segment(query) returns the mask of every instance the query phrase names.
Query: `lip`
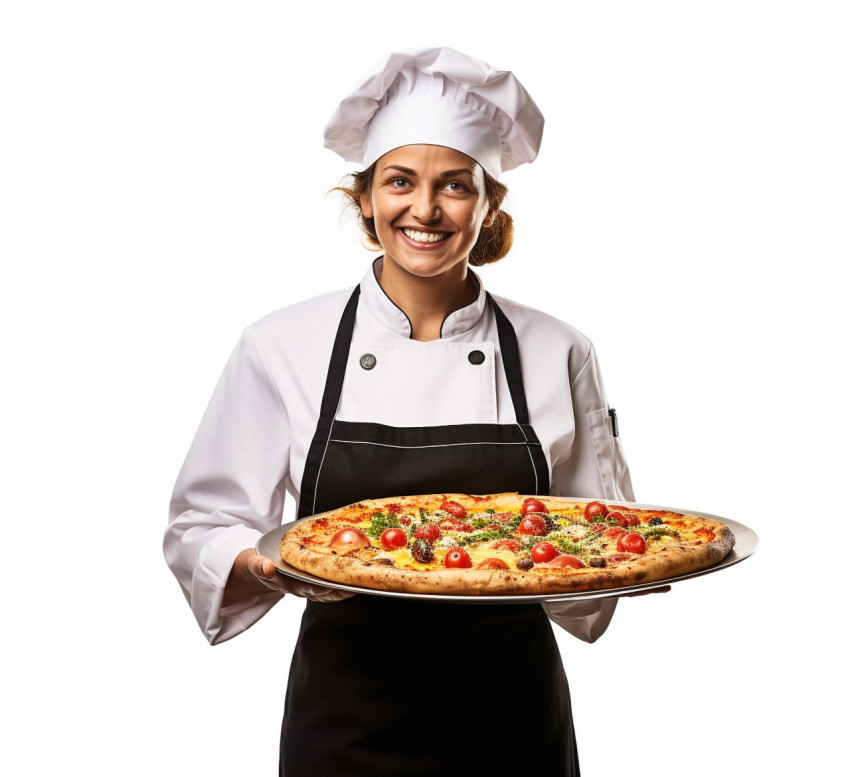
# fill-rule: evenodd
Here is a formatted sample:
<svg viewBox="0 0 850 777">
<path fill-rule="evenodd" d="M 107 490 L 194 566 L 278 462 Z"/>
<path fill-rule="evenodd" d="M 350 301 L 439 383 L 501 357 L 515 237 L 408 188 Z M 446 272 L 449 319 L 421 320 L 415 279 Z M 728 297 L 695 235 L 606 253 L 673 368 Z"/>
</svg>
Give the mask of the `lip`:
<svg viewBox="0 0 850 777">
<path fill-rule="evenodd" d="M 400 227 L 396 230 L 404 242 L 408 245 L 416 249 L 425 251 L 438 249 L 445 245 L 450 239 L 453 233 L 448 233 L 446 238 L 439 241 L 426 243 L 415 241 L 410 238 L 404 233 L 403 229 L 413 229 L 420 232 L 437 233 L 445 230 L 428 230 L 417 227 Z"/>
</svg>

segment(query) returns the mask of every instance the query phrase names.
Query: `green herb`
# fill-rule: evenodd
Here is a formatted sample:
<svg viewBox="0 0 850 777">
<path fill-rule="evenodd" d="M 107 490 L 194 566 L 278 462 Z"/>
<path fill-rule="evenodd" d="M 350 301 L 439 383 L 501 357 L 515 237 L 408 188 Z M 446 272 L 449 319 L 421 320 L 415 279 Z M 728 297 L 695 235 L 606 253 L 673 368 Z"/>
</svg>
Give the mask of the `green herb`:
<svg viewBox="0 0 850 777">
<path fill-rule="evenodd" d="M 371 515 L 371 525 L 363 531 L 367 534 L 374 537 L 380 537 L 383 531 L 389 528 L 397 527 L 400 525 L 396 517 L 393 514 L 388 516 L 378 512 Z"/>
</svg>

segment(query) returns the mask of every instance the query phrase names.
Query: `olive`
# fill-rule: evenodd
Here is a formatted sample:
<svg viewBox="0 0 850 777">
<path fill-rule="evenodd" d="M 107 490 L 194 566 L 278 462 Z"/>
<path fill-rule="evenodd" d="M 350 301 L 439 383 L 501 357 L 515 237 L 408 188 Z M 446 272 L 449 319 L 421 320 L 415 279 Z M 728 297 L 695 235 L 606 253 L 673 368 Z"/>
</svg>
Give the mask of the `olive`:
<svg viewBox="0 0 850 777">
<path fill-rule="evenodd" d="M 601 568 L 607 566 L 607 560 L 603 557 L 593 557 L 588 560 L 588 566 L 593 567 Z"/>
<path fill-rule="evenodd" d="M 516 564 L 518 569 L 525 571 L 529 570 L 534 567 L 534 563 L 532 559 L 526 556 L 517 560 Z"/>
<path fill-rule="evenodd" d="M 659 517 L 654 517 L 649 520 L 649 525 L 654 526 L 662 525 L 663 524 L 663 520 Z"/>
</svg>

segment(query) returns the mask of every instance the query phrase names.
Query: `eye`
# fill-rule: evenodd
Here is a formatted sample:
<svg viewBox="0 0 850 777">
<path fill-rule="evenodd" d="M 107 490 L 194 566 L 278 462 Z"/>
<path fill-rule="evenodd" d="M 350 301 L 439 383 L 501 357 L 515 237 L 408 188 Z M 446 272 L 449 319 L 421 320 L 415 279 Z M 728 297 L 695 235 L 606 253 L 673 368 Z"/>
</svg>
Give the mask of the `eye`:
<svg viewBox="0 0 850 777">
<path fill-rule="evenodd" d="M 449 191 L 461 193 L 469 191 L 468 190 L 467 186 L 459 181 L 450 181 L 445 186 Z"/>
<path fill-rule="evenodd" d="M 402 188 L 408 185 L 409 181 L 405 178 L 397 177 L 389 180 L 388 183 L 392 188 Z"/>
</svg>

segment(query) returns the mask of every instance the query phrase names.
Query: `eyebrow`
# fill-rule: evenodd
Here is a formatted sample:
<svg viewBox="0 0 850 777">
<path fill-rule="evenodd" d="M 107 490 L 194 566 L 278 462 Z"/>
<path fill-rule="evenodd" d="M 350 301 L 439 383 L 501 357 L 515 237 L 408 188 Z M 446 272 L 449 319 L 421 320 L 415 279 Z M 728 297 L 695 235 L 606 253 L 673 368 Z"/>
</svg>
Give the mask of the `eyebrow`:
<svg viewBox="0 0 850 777">
<path fill-rule="evenodd" d="M 453 177 L 462 174 L 474 175 L 472 171 L 466 167 L 442 172 L 439 177 L 442 178 Z M 392 165 L 385 168 L 383 172 L 387 172 L 392 170 L 397 171 L 412 177 L 419 177 L 415 170 L 401 166 L 396 165 Z"/>
</svg>

